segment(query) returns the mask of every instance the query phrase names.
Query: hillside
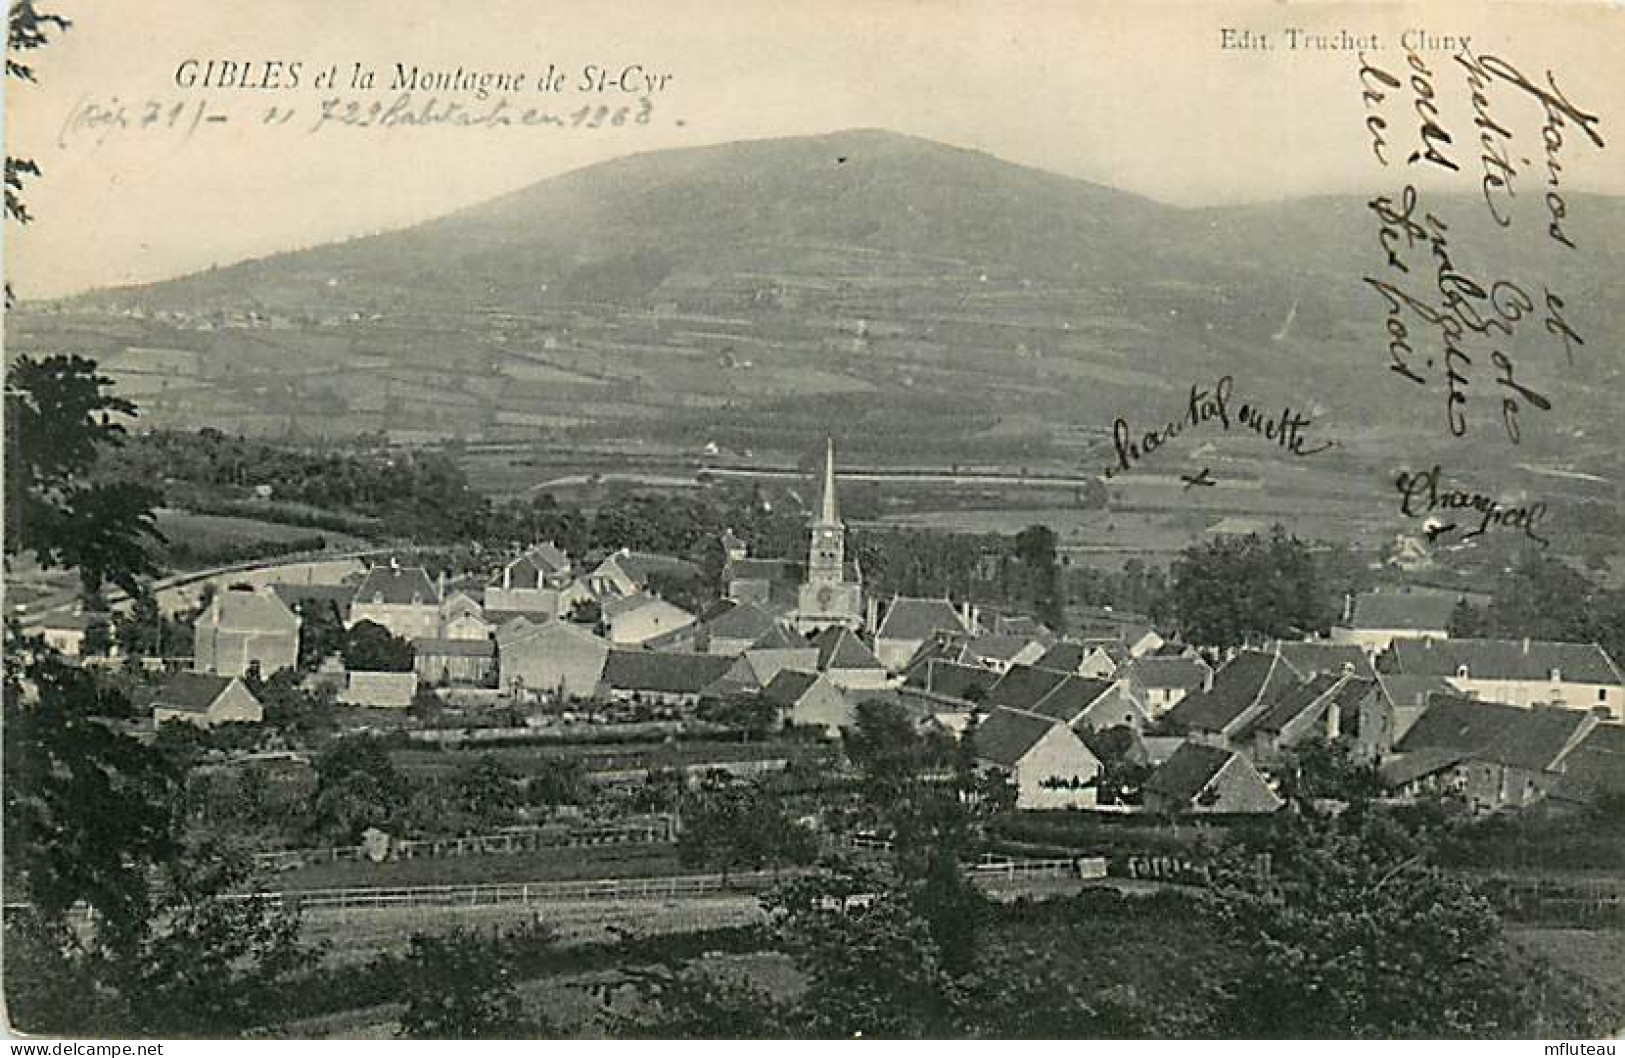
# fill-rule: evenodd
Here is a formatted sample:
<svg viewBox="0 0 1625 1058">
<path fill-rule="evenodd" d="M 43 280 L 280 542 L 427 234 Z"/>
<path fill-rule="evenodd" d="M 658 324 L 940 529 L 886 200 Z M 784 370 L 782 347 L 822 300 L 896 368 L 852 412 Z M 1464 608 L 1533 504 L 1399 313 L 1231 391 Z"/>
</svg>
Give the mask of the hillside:
<svg viewBox="0 0 1625 1058">
<path fill-rule="evenodd" d="M 1383 273 L 1376 221 L 1361 199 L 1328 199 L 1191 211 L 929 141 L 873 130 L 635 155 L 579 170 L 406 230 L 275 256 L 148 286 L 100 292 L 16 317 L 7 338 L 17 350 L 75 347 L 99 354 L 157 422 L 224 422 L 253 432 L 341 433 L 390 428 L 403 438 L 631 440 L 692 452 L 709 440 L 736 447 L 793 449 L 830 429 L 875 452 L 997 463 L 1093 461 L 1115 415 L 1151 422 L 1178 413 L 1189 387 L 1230 373 L 1252 398 L 1310 409 L 1328 431 L 1384 437 L 1390 449 L 1437 445 L 1443 433 L 1443 391 L 1412 392 L 1387 369 L 1383 305 L 1360 276 Z M 1559 411 L 1529 430 L 1522 455 L 1602 470 L 1584 438 L 1618 423 L 1604 396 L 1621 370 L 1611 351 L 1624 333 L 1625 202 L 1577 195 L 1570 202 L 1586 252 L 1559 251 L 1535 229 L 1516 239 L 1496 233 L 1476 198 L 1428 200 L 1448 221 L 1462 268 L 1560 291 L 1587 343 L 1571 366 L 1535 324 L 1505 350 Z M 1474 423 L 1483 438 L 1499 431 L 1499 396 L 1487 361 L 1474 370 Z"/>
</svg>

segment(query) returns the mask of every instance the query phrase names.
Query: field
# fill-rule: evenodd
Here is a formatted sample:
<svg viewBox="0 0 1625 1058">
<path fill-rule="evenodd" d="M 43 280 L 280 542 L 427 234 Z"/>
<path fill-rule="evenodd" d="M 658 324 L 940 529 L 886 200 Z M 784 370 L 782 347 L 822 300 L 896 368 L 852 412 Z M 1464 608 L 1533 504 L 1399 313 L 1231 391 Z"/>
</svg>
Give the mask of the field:
<svg viewBox="0 0 1625 1058">
<path fill-rule="evenodd" d="M 677 862 L 674 846 L 667 844 L 626 844 L 537 850 L 512 854 L 495 854 L 402 860 L 375 864 L 368 862 L 341 862 L 321 864 L 273 876 L 261 883 L 268 889 L 292 891 L 328 888 L 381 887 L 655 877 L 687 873 Z"/>
<path fill-rule="evenodd" d="M 540 922 L 557 931 L 562 945 L 609 942 L 625 930 L 643 935 L 692 932 L 706 929 L 753 924 L 761 920 L 760 904 L 753 894 L 743 894 L 672 899 L 582 901 L 541 905 L 323 910 L 303 914 L 303 937 L 311 942 L 335 941 L 330 959 L 343 962 L 364 962 L 382 953 L 402 951 L 413 933 L 444 933 L 459 927 L 489 931 Z"/>
<path fill-rule="evenodd" d="M 1545 957 L 1561 970 L 1573 972 L 1588 978 L 1601 988 L 1617 994 L 1621 983 L 1625 981 L 1625 931 L 1612 930 L 1516 928 L 1508 930 L 1510 939 L 1532 953 Z"/>
<path fill-rule="evenodd" d="M 157 522 L 159 530 L 169 542 L 164 549 L 172 564 L 180 568 L 201 568 L 297 550 L 315 550 L 314 543 L 320 538 L 323 551 L 341 552 L 366 548 L 367 541 L 343 533 L 241 517 L 205 514 L 164 508 L 158 511 Z"/>
</svg>

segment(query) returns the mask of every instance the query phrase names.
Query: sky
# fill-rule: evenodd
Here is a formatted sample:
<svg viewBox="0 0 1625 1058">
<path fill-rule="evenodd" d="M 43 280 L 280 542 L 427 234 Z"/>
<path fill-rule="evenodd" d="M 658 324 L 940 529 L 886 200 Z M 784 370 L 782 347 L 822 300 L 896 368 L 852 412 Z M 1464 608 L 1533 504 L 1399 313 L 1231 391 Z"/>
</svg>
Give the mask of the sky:
<svg viewBox="0 0 1625 1058">
<path fill-rule="evenodd" d="M 1471 37 L 1474 53 L 1500 55 L 1538 79 L 1550 68 L 1567 99 L 1599 115 L 1607 150 L 1573 147 L 1564 154 L 1565 187 L 1625 194 L 1625 174 L 1612 129 L 1625 118 L 1625 6 L 1619 3 L 1341 4 L 1020 0 L 828 0 L 814 5 L 761 0 L 601 0 L 573 5 L 491 0 L 146 0 L 139 4 L 50 0 L 74 26 L 30 57 L 39 83 L 6 83 L 7 153 L 35 159 L 44 174 L 25 191 L 33 224 L 6 227 L 5 272 L 24 299 L 159 279 L 234 261 L 410 225 L 603 159 L 649 150 L 874 126 L 942 141 L 1185 206 L 1369 190 L 1375 177 L 1354 51 L 1290 49 L 1286 29 L 1377 37 L 1374 59 L 1403 74 L 1402 32 Z M 325 99 L 388 104 L 393 66 L 526 73 L 528 89 L 512 102 L 568 116 L 585 103 L 637 103 L 636 94 L 575 92 L 584 66 L 668 76 L 644 123 L 611 128 L 312 127 Z M 186 88 L 176 81 L 187 60 L 245 65 L 301 64 L 297 89 Z M 1445 51 L 1419 51 L 1470 168 L 1477 165 L 1465 82 Z M 1410 86 L 1384 104 L 1398 136 L 1415 133 Z M 1264 32 L 1275 49 L 1221 48 L 1224 29 Z M 79 117 L 123 105 L 127 128 L 90 128 Z M 550 64 L 567 73 L 566 93 L 538 93 L 530 87 Z M 351 90 L 348 74 L 355 63 L 378 71 L 372 91 Z M 336 65 L 339 89 L 317 88 L 314 75 Z M 293 114 L 284 124 L 263 124 L 269 105 Z M 226 121 L 192 123 L 201 107 Z"/>
</svg>

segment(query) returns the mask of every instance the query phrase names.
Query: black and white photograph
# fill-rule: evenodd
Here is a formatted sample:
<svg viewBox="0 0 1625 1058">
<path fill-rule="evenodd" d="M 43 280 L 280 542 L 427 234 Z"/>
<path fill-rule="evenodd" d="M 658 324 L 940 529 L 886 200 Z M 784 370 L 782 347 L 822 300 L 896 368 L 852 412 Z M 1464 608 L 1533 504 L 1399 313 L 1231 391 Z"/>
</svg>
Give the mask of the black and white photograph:
<svg viewBox="0 0 1625 1058">
<path fill-rule="evenodd" d="M 1542 1056 L 1612 1055 L 1625 1028 L 1625 305 L 1625 5 L 1608 2 L 1255 2 L 1251 0 L 603 0 L 594 4 L 433 0 L 7 0 L 4 274 L 4 618 L 0 982 L 8 1054 L 170 1058 L 398 1041 L 560 1041 L 1108 1040 L 1165 1053 L 1253 1040 L 1245 1055 L 1301 1054 L 1317 1040 Z"/>
</svg>

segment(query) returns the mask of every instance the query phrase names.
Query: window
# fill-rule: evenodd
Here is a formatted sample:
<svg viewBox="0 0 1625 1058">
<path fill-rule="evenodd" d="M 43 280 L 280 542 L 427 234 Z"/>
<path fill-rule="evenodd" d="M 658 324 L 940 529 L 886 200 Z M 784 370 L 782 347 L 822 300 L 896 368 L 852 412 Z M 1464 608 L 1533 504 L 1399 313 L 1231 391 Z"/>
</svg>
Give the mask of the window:
<svg viewBox="0 0 1625 1058">
<path fill-rule="evenodd" d="M 1598 701 L 1607 701 L 1607 689 L 1605 688 L 1599 687 L 1597 691 L 1597 697 Z"/>
</svg>

